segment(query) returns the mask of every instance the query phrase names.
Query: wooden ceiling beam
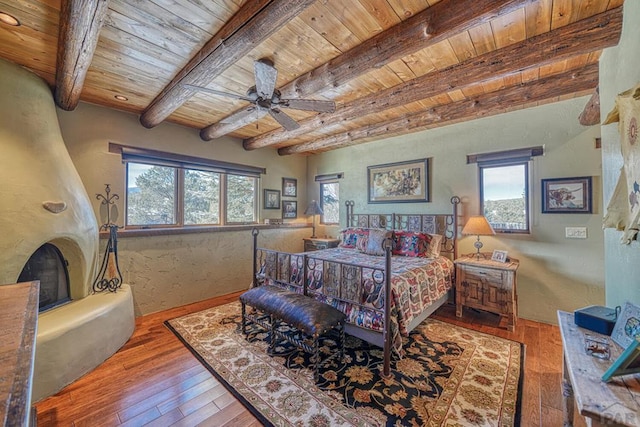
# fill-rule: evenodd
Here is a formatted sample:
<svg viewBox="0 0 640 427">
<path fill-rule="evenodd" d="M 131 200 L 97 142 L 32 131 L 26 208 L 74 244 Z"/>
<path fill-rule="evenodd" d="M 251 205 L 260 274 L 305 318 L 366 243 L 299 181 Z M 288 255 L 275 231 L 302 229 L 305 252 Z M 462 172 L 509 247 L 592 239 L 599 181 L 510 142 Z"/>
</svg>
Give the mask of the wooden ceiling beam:
<svg viewBox="0 0 640 427">
<path fill-rule="evenodd" d="M 320 91 L 328 87 L 337 87 L 373 69 L 379 68 L 390 62 L 430 46 L 500 16 L 511 12 L 533 2 L 533 0 L 442 0 L 434 5 L 365 41 L 357 46 L 311 71 L 296 78 L 280 89 L 283 98 L 301 98 Z M 203 140 L 210 140 L 224 135 L 245 125 L 244 121 L 235 123 L 217 123 L 201 129 L 200 135 Z"/>
<path fill-rule="evenodd" d="M 104 22 L 108 8 L 108 0 L 62 0 L 60 13 L 57 55 L 56 78 L 54 97 L 56 104 L 61 108 L 68 111 L 74 110 L 78 105 L 86 76 L 92 60 L 97 44 L 100 30 Z"/>
<path fill-rule="evenodd" d="M 579 116 L 579 123 L 585 126 L 590 126 L 595 125 L 600 123 L 600 106 L 599 89 L 600 88 L 596 87 L 595 91 L 585 106 L 582 112 Z"/>
<path fill-rule="evenodd" d="M 598 86 L 599 67 L 596 62 L 578 70 L 574 70 L 477 96 L 470 99 L 434 107 L 418 113 L 407 115 L 403 117 L 364 127 L 310 142 L 278 149 L 280 155 L 298 154 L 331 150 L 361 143 L 371 138 L 382 137 L 389 134 L 414 132 L 428 128 L 440 127 L 455 122 L 480 118 L 503 113 L 509 108 L 547 100 L 574 93 L 593 89 Z"/>
<path fill-rule="evenodd" d="M 195 89 L 187 88 L 183 84 L 199 86 L 205 86 L 229 67 L 243 57 L 314 2 L 316 0 L 257 0 L 245 2 L 242 7 L 222 28 L 217 34 L 208 41 L 205 45 L 161 92 L 144 111 L 140 118 L 141 125 L 151 128 L 159 124 L 197 92 Z"/>
<path fill-rule="evenodd" d="M 299 122 L 300 128 L 288 132 L 279 129 L 245 140 L 244 147 L 249 150 L 270 146 L 312 132 L 328 123 L 334 124 L 351 120 L 355 118 L 408 104 L 453 90 L 460 90 L 475 84 L 570 58 L 574 56 L 600 50 L 617 44 L 621 33 L 622 25 L 622 7 L 611 10 L 489 53 L 480 56 L 440 71 L 429 73 L 415 79 L 355 100 L 340 106 L 332 113 L 323 113 Z"/>
</svg>

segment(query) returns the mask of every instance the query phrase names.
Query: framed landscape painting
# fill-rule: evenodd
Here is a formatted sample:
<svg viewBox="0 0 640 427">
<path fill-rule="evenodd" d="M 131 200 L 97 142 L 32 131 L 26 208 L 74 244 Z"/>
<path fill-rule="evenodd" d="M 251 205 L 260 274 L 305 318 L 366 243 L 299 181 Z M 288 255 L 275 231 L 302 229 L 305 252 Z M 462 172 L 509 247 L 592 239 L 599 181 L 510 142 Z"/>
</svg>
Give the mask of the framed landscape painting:
<svg viewBox="0 0 640 427">
<path fill-rule="evenodd" d="M 542 213 L 592 213 L 592 194 L 591 177 L 576 177 L 568 178 L 542 179 Z"/>
<path fill-rule="evenodd" d="M 424 202 L 429 201 L 428 184 L 428 159 L 417 160 L 371 166 L 367 167 L 368 177 L 368 203 Z"/>
</svg>

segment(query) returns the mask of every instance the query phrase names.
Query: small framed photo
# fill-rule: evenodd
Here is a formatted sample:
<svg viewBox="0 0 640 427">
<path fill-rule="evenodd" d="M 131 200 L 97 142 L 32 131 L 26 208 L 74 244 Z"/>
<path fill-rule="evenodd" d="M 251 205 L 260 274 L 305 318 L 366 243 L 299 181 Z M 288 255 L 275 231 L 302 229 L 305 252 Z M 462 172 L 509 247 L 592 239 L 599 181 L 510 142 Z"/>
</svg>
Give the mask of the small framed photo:
<svg viewBox="0 0 640 427">
<path fill-rule="evenodd" d="M 507 251 L 499 250 L 495 250 L 494 249 L 491 260 L 499 262 L 504 263 L 507 261 L 507 256 L 508 252 Z"/>
<path fill-rule="evenodd" d="M 630 344 L 625 349 L 621 355 L 616 359 L 606 372 L 602 375 L 602 381 L 609 381 L 612 377 L 640 372 L 640 342 L 636 339 L 632 339 Z"/>
<path fill-rule="evenodd" d="M 297 218 L 297 201 L 291 201 L 283 200 L 282 202 L 283 218 L 288 219 Z"/>
<path fill-rule="evenodd" d="M 284 178 L 283 176 L 282 181 L 282 195 L 285 197 L 297 197 L 297 180 L 293 178 Z"/>
<path fill-rule="evenodd" d="M 542 179 L 542 213 L 592 213 L 592 192 L 591 177 L 576 177 L 568 178 Z"/>
<path fill-rule="evenodd" d="M 626 302 L 622 310 L 618 316 L 611 335 L 612 340 L 623 348 L 627 348 L 636 339 L 640 339 L 640 307 L 630 302 Z"/>
<path fill-rule="evenodd" d="M 280 209 L 280 191 L 278 190 L 264 189 L 264 209 Z"/>
</svg>

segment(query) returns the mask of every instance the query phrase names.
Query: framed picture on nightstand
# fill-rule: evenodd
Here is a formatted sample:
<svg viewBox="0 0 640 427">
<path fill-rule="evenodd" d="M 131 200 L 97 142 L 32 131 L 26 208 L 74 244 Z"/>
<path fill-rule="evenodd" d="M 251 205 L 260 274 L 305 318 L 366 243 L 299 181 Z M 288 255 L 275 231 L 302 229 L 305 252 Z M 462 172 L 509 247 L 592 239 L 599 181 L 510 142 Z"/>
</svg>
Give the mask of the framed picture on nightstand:
<svg viewBox="0 0 640 427">
<path fill-rule="evenodd" d="M 507 256 L 508 252 L 507 251 L 499 250 L 495 250 L 494 249 L 491 260 L 499 262 L 504 263 L 507 261 Z"/>
</svg>

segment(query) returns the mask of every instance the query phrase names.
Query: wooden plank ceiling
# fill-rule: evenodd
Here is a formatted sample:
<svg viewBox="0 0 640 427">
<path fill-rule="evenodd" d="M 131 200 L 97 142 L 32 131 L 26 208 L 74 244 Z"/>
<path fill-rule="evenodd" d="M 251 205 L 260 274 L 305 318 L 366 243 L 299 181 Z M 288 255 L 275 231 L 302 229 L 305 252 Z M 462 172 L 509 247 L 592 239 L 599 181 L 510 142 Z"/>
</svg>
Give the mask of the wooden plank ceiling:
<svg viewBox="0 0 640 427">
<path fill-rule="evenodd" d="M 141 126 L 153 127 L 165 120 L 201 130 L 200 137 L 213 143 L 224 133 L 244 140 L 245 149 L 278 148 L 280 154 L 314 153 L 593 93 L 598 83 L 597 62 L 603 48 L 617 44 L 621 32 L 623 0 L 143 0 L 0 0 L 0 10 L 20 20 L 19 27 L 0 23 L 0 57 L 30 69 L 51 84 L 59 107 L 72 110 L 80 100 L 140 115 Z M 290 109 L 283 110 L 301 125 L 298 130 L 286 131 L 268 114 L 256 121 L 250 114 L 238 130 L 224 119 L 251 104 L 246 101 L 195 90 L 184 84 L 195 85 L 244 96 L 255 83 L 254 60 L 270 58 L 278 72 L 276 84 L 284 98 L 303 98 L 335 101 L 336 111 L 321 113 Z"/>
</svg>

